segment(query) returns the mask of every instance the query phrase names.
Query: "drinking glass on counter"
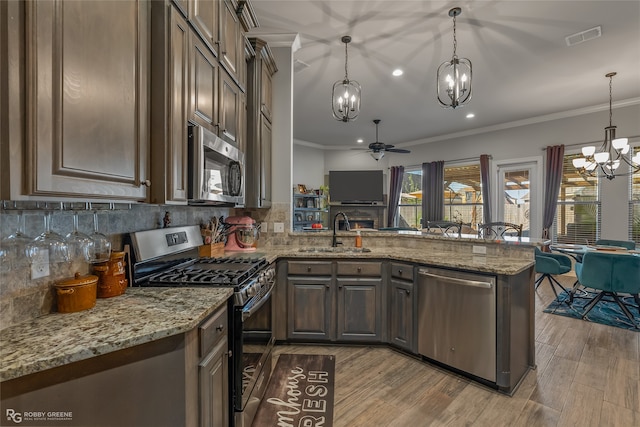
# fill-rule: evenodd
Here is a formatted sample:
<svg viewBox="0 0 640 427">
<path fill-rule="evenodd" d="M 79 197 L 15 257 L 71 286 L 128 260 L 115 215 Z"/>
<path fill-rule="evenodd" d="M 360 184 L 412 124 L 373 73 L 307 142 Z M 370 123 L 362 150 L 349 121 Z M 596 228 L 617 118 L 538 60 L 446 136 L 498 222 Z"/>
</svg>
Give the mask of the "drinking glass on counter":
<svg viewBox="0 0 640 427">
<path fill-rule="evenodd" d="M 57 263 L 69 261 L 69 246 L 66 240 L 59 234 L 51 230 L 51 221 L 52 213 L 48 210 L 44 216 L 44 232 L 35 238 L 27 247 L 27 255 L 31 263 Z"/>
<path fill-rule="evenodd" d="M 107 261 L 110 259 L 111 249 L 111 243 L 107 236 L 99 232 L 98 219 L 98 212 L 94 211 L 93 215 L 94 227 L 94 231 L 89 236 L 92 242 L 92 249 L 90 253 L 90 262 L 94 263 L 98 263 Z"/>
<path fill-rule="evenodd" d="M 94 242 L 89 235 L 83 233 L 78 230 L 78 211 L 73 211 L 73 231 L 66 235 L 66 240 L 69 246 L 69 255 L 71 260 L 75 260 L 88 262 L 92 260 L 93 246 Z"/>
</svg>

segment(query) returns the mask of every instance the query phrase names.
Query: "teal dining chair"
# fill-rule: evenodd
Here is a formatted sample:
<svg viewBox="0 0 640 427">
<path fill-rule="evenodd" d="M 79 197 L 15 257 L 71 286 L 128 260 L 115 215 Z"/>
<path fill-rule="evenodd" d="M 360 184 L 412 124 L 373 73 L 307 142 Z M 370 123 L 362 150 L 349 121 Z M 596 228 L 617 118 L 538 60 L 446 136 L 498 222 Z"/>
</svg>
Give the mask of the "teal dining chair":
<svg viewBox="0 0 640 427">
<path fill-rule="evenodd" d="M 536 291 L 545 278 L 547 279 L 558 301 L 560 301 L 555 285 L 557 285 L 568 294 L 568 292 L 553 275 L 555 275 L 567 273 L 571 271 L 572 267 L 571 259 L 566 255 L 541 251 L 537 246 L 535 249 L 535 272 L 542 274 L 535 282 Z"/>
<path fill-rule="evenodd" d="M 636 243 L 633 241 L 611 240 L 609 239 L 600 239 L 596 240 L 595 245 L 600 246 L 615 246 L 624 247 L 629 250 L 635 250 L 636 248 Z"/>
<path fill-rule="evenodd" d="M 633 295 L 640 316 L 640 257 L 634 255 L 606 253 L 594 251 L 586 253 L 583 257 L 582 263 L 577 263 L 575 269 L 579 283 L 587 288 L 592 288 L 601 291 L 588 302 L 582 315 L 583 320 L 594 306 L 606 296 L 610 296 L 618 305 L 636 328 L 640 329 L 640 325 L 636 322 L 627 305 L 620 297 L 621 293 Z"/>
</svg>

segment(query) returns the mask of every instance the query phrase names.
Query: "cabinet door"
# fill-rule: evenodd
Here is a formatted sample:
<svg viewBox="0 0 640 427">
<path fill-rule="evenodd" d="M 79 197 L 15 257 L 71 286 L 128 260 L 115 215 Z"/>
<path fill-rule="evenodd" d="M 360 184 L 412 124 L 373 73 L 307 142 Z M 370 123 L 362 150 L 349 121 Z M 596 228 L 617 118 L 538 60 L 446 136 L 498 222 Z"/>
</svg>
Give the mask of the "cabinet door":
<svg viewBox="0 0 640 427">
<path fill-rule="evenodd" d="M 271 125 L 264 117 L 261 121 L 260 136 L 260 151 L 261 155 L 260 159 L 261 163 L 260 182 L 260 207 L 267 207 L 271 205 L 272 195 L 272 184 L 271 180 L 272 174 L 272 130 Z"/>
<path fill-rule="evenodd" d="M 343 278 L 337 277 L 337 310 L 337 339 L 343 341 L 357 341 L 378 342 L 382 340 L 382 278 L 375 278 Z"/>
<path fill-rule="evenodd" d="M 190 62 L 190 119 L 194 122 L 210 130 L 217 134 L 218 110 L 218 75 L 219 69 L 218 62 L 212 53 L 196 34 L 192 32 L 190 36 L 191 43 Z"/>
<path fill-rule="evenodd" d="M 239 87 L 224 70 L 220 70 L 220 85 L 219 126 L 219 136 L 226 141 L 237 146 L 237 142 L 239 127 L 241 99 Z"/>
<path fill-rule="evenodd" d="M 200 427 L 216 427 L 229 425 L 229 401 L 228 360 L 227 339 L 225 335 L 207 356 L 203 358 L 199 366 L 200 414 Z"/>
<path fill-rule="evenodd" d="M 414 323 L 414 284 L 411 282 L 393 279 L 391 279 L 390 284 L 389 316 L 390 342 L 399 347 L 410 351 L 415 352 Z"/>
<path fill-rule="evenodd" d="M 270 69 L 264 64 L 261 71 L 261 112 L 271 123 L 272 119 L 272 92 L 273 88 L 272 77 L 272 73 Z"/>
<path fill-rule="evenodd" d="M 147 91 L 149 52 L 148 40 L 149 26 L 149 3 L 142 1 L 57 1 L 25 2 L 26 26 L 26 87 L 30 88 L 26 96 L 26 177 L 25 187 L 28 194 L 46 196 L 88 197 L 106 199 L 145 201 L 146 195 L 149 129 Z"/>
<path fill-rule="evenodd" d="M 196 31 L 202 38 L 208 47 L 217 55 L 217 44 L 220 40 L 219 36 L 220 24 L 220 0 L 190 0 L 190 14 L 189 19 Z"/>
<path fill-rule="evenodd" d="M 221 6 L 221 13 L 222 17 L 221 21 L 220 44 L 220 58 L 222 66 L 235 78 L 239 78 L 239 71 L 240 61 L 244 59 L 244 51 L 242 43 L 243 39 L 240 22 L 236 12 L 236 0 L 224 0 Z"/>
<path fill-rule="evenodd" d="M 333 294 L 330 277 L 288 277 L 288 308 L 287 312 L 288 334 L 288 339 L 309 339 L 317 341 L 328 341 L 333 337 L 332 330 L 332 308 Z"/>
</svg>

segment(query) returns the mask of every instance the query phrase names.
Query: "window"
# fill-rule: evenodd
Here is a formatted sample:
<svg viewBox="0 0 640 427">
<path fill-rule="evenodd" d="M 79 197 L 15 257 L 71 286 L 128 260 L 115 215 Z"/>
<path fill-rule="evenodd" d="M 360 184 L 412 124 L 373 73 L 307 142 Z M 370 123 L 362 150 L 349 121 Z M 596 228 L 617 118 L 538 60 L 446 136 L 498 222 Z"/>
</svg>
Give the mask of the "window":
<svg viewBox="0 0 640 427">
<path fill-rule="evenodd" d="M 452 166 L 444 168 L 444 214 L 443 219 L 448 221 L 461 222 L 468 224 L 475 229 L 478 223 L 483 222 L 481 181 L 480 168 L 479 164 L 462 166 Z"/>
<path fill-rule="evenodd" d="M 418 229 L 422 228 L 421 222 L 422 216 L 422 173 L 421 168 L 417 167 L 410 168 L 408 167 L 404 170 L 401 195 L 399 205 L 398 214 L 395 225 L 399 227 L 405 227 Z"/>
<path fill-rule="evenodd" d="M 629 227 L 629 238 L 639 244 L 640 244 L 640 172 L 637 171 L 632 174 L 629 205 L 630 214 Z M 636 155 L 640 151 L 640 147 L 632 147 L 632 155 Z"/>
<path fill-rule="evenodd" d="M 553 229 L 552 239 L 554 243 L 562 243 L 593 244 L 600 232 L 600 199 L 598 187 L 598 178 L 581 176 L 572 164 L 572 159 L 582 156 L 579 154 L 565 154 L 563 165 L 563 176 L 558 198 L 558 204 Z"/>
<path fill-rule="evenodd" d="M 482 195 L 480 181 L 480 167 L 478 163 L 473 165 L 444 167 L 444 206 L 443 219 L 468 224 L 475 228 L 478 222 L 482 222 Z M 404 172 L 401 195 L 396 226 L 401 227 L 422 228 L 422 172 L 421 167 L 406 167 Z"/>
</svg>

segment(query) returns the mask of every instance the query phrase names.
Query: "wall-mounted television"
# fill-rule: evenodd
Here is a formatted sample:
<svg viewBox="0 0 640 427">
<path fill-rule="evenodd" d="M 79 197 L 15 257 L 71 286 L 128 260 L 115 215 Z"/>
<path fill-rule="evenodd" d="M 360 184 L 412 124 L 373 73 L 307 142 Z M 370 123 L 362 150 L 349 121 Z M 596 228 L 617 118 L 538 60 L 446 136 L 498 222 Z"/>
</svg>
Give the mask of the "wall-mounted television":
<svg viewBox="0 0 640 427">
<path fill-rule="evenodd" d="M 331 202 L 350 203 L 366 203 L 383 202 L 383 170 L 359 170 L 357 171 L 329 171 L 329 192 Z"/>
</svg>

